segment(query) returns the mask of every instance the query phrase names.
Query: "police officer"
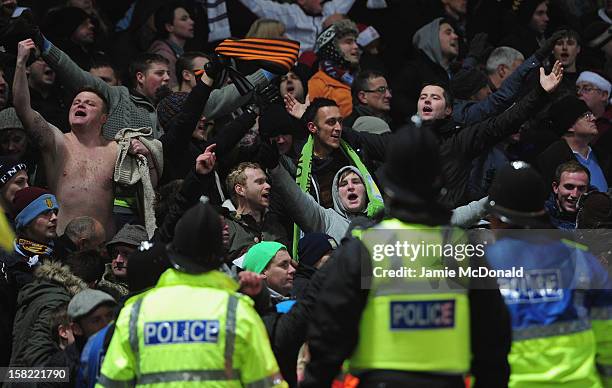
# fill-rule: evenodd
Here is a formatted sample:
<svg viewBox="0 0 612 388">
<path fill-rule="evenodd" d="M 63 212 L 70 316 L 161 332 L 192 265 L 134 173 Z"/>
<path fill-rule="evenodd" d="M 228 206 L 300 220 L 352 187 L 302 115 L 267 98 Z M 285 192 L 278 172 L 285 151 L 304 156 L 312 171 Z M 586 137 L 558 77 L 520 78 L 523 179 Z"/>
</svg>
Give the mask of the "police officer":
<svg viewBox="0 0 612 388">
<path fill-rule="evenodd" d="M 356 233 L 359 238 L 347 238 L 330 260 L 328 271 L 309 330 L 308 340 L 312 358 L 306 369 L 303 387 L 328 387 L 346 359 L 351 373 L 359 378 L 361 387 L 465 387 L 465 376 L 470 372 L 475 378 L 476 387 L 506 387 L 510 370 L 506 357 L 510 347 L 510 324 L 506 308 L 494 281 L 491 290 L 471 290 L 469 285 L 441 276 L 380 278 L 372 275 L 375 268 L 402 270 L 410 261 L 398 254 L 389 254 L 379 261 L 375 257 L 373 242 L 383 242 L 392 247 L 401 240 L 418 245 L 423 242 L 439 244 L 462 237 L 463 232 L 447 227 L 451 213 L 436 202 L 442 188 L 439 151 L 436 138 L 429 130 L 421 128 L 404 128 L 396 134 L 381 174 L 390 216 L 374 227 Z M 442 261 L 451 262 L 433 253 L 415 257 L 414 261 L 424 269 L 441 268 Z"/>
<path fill-rule="evenodd" d="M 585 246 L 575 242 L 570 233 L 552 228 L 544 205 L 548 192 L 541 176 L 527 163 L 516 161 L 497 172 L 490 190 L 488 206 L 492 227 L 496 233 L 496 243 L 487 247 L 486 254 L 492 269 L 507 270 L 513 268 L 522 269 L 522 274 L 498 279 L 499 286 L 512 318 L 512 350 L 509 356 L 511 368 L 510 387 L 539 387 L 544 385 L 572 387 L 606 387 L 612 385 L 612 349 L 609 345 L 612 331 L 612 286 L 607 272 Z"/>
<path fill-rule="evenodd" d="M 238 283 L 217 270 L 221 264 L 223 255 L 222 228 L 219 216 L 209 204 L 199 203 L 188 211 L 177 224 L 173 240 L 166 250 L 173 268 L 164 271 L 155 287 L 129 300 L 118 317 L 115 330 L 98 379 L 98 386 L 108 387 L 159 384 L 163 386 L 205 386 L 209 382 L 220 387 L 248 386 L 266 387 L 287 386 L 280 375 L 263 323 L 253 308 L 250 298 L 237 293 Z"/>
</svg>

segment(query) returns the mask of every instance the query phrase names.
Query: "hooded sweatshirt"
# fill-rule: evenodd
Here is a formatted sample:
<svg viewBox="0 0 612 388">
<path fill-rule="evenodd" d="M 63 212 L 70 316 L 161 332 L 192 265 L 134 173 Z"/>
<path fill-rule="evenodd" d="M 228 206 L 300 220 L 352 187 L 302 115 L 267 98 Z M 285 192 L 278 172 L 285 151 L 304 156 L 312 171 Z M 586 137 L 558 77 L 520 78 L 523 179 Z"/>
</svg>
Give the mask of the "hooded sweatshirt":
<svg viewBox="0 0 612 388">
<path fill-rule="evenodd" d="M 286 208 L 289 215 L 304 233 L 319 232 L 325 233 L 339 241 L 345 236 L 348 230 L 351 219 L 357 216 L 365 215 L 367 207 L 367 197 L 363 213 L 356 214 L 348 213 L 341 203 L 339 195 L 338 184 L 339 176 L 347 169 L 353 171 L 364 180 L 357 168 L 350 166 L 342 167 L 334 177 L 332 185 L 332 199 L 334 204 L 334 208 L 325 208 L 318 204 L 312 196 L 302 191 L 289 174 L 281 165 L 269 171 L 271 177 L 273 182 L 273 190 L 278 193 L 284 202 L 292 204 Z"/>
<path fill-rule="evenodd" d="M 419 29 L 413 36 L 413 43 L 414 47 L 420 50 L 431 60 L 435 63 L 448 70 L 448 66 L 443 66 L 443 57 L 439 39 L 439 32 L 440 24 L 443 18 L 437 18 Z"/>
<path fill-rule="evenodd" d="M 357 216 L 366 216 L 366 210 L 368 202 L 367 193 L 365 189 L 365 181 L 363 177 L 357 168 L 353 166 L 346 166 L 338 170 L 338 171 L 334 177 L 332 185 L 332 197 L 334 206 L 334 210 L 349 221 L 353 218 Z M 361 213 L 349 213 L 345 208 L 340 198 L 339 189 L 339 181 L 342 174 L 348 170 L 354 172 L 361 180 L 364 184 L 364 195 L 366 196 L 366 200 L 364 208 Z"/>
</svg>

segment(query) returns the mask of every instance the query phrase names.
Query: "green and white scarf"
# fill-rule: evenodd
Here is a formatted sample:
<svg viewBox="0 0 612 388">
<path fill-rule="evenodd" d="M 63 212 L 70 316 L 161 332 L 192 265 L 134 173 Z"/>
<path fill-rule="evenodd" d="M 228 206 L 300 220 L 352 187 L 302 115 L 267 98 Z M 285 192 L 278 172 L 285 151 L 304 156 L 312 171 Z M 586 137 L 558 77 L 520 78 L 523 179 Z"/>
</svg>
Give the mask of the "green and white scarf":
<svg viewBox="0 0 612 388">
<path fill-rule="evenodd" d="M 341 148 L 348 157 L 353 165 L 358 169 L 364 180 L 368 198 L 368 203 L 366 213 L 368 217 L 373 217 L 375 214 L 384 209 L 384 204 L 382 196 L 370 173 L 357 154 L 348 143 L 341 139 L 340 142 Z M 310 188 L 312 168 L 312 161 L 314 146 L 314 136 L 310 135 L 302 150 L 298 163 L 296 177 L 296 182 L 303 192 L 308 192 Z M 294 223 L 293 248 L 293 258 L 297 260 L 297 247 L 300 235 L 300 228 Z"/>
</svg>

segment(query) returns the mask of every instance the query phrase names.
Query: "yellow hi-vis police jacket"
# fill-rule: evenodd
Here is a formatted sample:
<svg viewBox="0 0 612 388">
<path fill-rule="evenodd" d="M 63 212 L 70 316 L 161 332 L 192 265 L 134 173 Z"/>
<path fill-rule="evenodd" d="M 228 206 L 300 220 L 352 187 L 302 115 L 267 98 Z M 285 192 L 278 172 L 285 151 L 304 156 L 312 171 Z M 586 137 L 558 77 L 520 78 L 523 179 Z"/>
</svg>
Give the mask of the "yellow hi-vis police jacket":
<svg viewBox="0 0 612 388">
<path fill-rule="evenodd" d="M 120 387 L 146 385 L 173 387 L 183 386 L 214 387 L 285 387 L 286 383 L 282 379 L 263 323 L 253 308 L 250 298 L 237 293 L 238 285 L 232 279 L 218 271 L 192 275 L 170 269 L 163 273 L 155 288 L 130 300 L 122 310 L 116 323 L 116 328 L 103 363 L 97 387 Z"/>
<path fill-rule="evenodd" d="M 470 306 L 465 286 L 458 283 L 452 288 L 443 287 L 443 282 L 432 288 L 430 279 L 391 277 L 378 277 L 376 269 L 399 270 L 405 265 L 412 265 L 418 275 L 422 269 L 432 269 L 442 268 L 442 258 L 435 254 L 421 255 L 414 262 L 400 256 L 385 257 L 381 262 L 374 257 L 375 247 L 380 242 L 398 241 L 409 236 L 408 241 L 416 244 L 425 242 L 442 247 L 445 242 L 444 232 L 448 235 L 450 241 L 454 240 L 453 229 L 409 224 L 394 219 L 384 221 L 374 227 L 359 233 L 360 238 L 372 256 L 374 273 L 368 298 L 360 323 L 358 344 L 350 359 L 350 371 L 357 372 L 373 369 L 439 373 L 451 375 L 461 375 L 469 372 L 471 355 L 470 340 Z M 436 282 L 446 280 L 438 277 Z"/>
</svg>

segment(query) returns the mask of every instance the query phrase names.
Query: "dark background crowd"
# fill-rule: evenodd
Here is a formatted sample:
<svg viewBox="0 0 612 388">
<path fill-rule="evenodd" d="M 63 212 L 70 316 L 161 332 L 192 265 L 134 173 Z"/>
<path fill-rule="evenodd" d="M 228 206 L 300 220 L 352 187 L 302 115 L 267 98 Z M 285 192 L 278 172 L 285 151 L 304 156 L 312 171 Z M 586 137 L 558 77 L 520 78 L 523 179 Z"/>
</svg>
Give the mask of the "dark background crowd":
<svg viewBox="0 0 612 388">
<path fill-rule="evenodd" d="M 235 277 L 237 267 L 265 275 L 270 305 L 307 297 L 308 282 L 350 229 L 379 219 L 389 178 L 381 179 L 393 133 L 424 127 L 432 130 L 439 144 L 441 173 L 432 193 L 422 183 L 437 170 L 427 163 L 390 170 L 393 177 L 422 195 L 430 195 L 452 213 L 451 224 L 462 228 L 487 227 L 486 201 L 497 171 L 517 160 L 536 167 L 546 185 L 544 213 L 550 229 L 608 229 L 612 220 L 612 202 L 608 193 L 612 175 L 612 1 L 578 0 L 224 0 L 103 0 L 2 0 L 0 11 L 0 201 L 7 223 L 0 281 L 0 365 L 67 366 L 90 386 L 94 382 L 78 361 L 87 339 L 114 319 L 117 303 L 153 285 L 168 266 L 166 243 L 193 255 L 212 247 L 225 258 L 222 270 Z M 303 306 L 292 312 L 299 317 L 287 324 L 257 302 L 284 378 L 295 386 L 309 353 L 300 348 L 305 338 L 290 333 L 304 332 L 310 311 Z M 179 218 L 203 196 L 214 206 L 223 228 L 223 240 L 192 234 L 200 226 L 174 231 Z M 300 42 L 297 62 L 288 65 L 279 60 L 275 38 Z M 252 56 L 214 50 L 230 37 L 244 43 Z M 516 206 L 539 211 L 538 198 L 514 198 Z M 602 264 L 609 265 L 607 247 L 597 253 Z"/>
</svg>

